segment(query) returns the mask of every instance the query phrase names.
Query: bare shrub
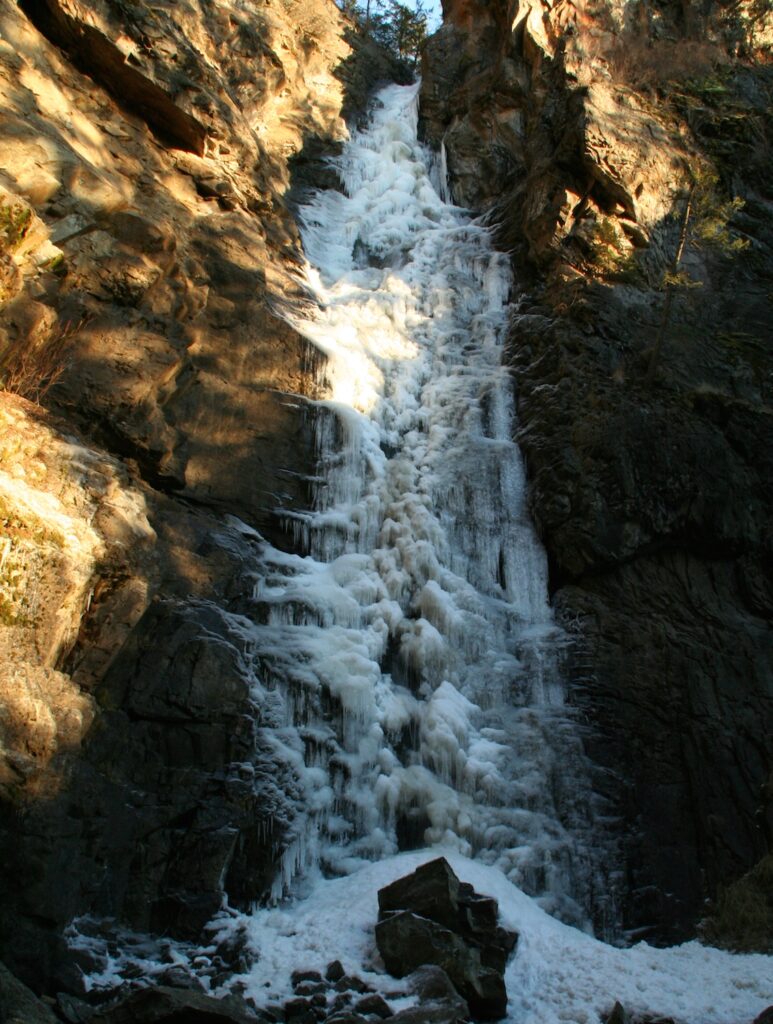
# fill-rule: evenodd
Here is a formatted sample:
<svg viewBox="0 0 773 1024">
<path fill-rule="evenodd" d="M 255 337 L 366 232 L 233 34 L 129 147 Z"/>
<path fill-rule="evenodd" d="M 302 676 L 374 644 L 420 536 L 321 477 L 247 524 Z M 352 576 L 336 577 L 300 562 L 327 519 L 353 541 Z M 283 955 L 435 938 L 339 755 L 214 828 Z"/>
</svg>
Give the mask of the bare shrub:
<svg viewBox="0 0 773 1024">
<path fill-rule="evenodd" d="M 71 363 L 72 339 L 87 322 L 87 317 L 75 321 L 67 321 L 59 325 L 48 338 L 43 341 L 28 339 L 25 344 L 13 346 L 0 355 L 0 388 L 39 404 L 54 386 L 58 383 Z"/>
<path fill-rule="evenodd" d="M 720 947 L 740 952 L 773 952 L 773 854 L 768 854 L 747 874 L 720 892 L 711 916 L 701 924 L 700 935 L 703 942 Z"/>
<path fill-rule="evenodd" d="M 9 251 L 15 250 L 23 241 L 29 230 L 32 218 L 31 209 L 19 203 L 0 203 L 0 246 Z"/>
</svg>

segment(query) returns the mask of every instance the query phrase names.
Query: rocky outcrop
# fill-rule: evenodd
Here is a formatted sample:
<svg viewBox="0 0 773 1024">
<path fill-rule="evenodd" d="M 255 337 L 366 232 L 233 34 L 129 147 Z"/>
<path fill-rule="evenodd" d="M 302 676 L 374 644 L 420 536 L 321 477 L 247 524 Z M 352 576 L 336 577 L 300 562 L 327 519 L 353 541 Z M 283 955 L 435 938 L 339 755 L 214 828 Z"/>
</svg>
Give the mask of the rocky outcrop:
<svg viewBox="0 0 773 1024">
<path fill-rule="evenodd" d="M 441 968 L 467 1003 L 474 1020 L 498 1020 L 506 1014 L 507 995 L 503 976 L 507 960 L 514 948 L 518 936 L 497 926 L 498 908 L 495 899 L 478 895 L 469 884 L 460 882 L 443 857 L 418 867 L 414 872 L 379 891 L 379 922 L 376 928 L 376 942 L 388 972 L 400 978 L 427 964 Z"/>
<path fill-rule="evenodd" d="M 76 8 L 72 14 L 54 0 L 24 0 L 20 5 L 23 11 L 45 36 L 63 50 L 75 66 L 109 93 L 120 106 L 140 116 L 159 139 L 175 148 L 192 152 L 199 156 L 204 156 L 207 131 L 203 124 L 176 104 L 169 92 L 126 60 L 127 55 L 102 31 L 85 20 L 83 11 Z"/>
<path fill-rule="evenodd" d="M 430 41 L 425 58 L 422 108 L 426 137 L 445 150 L 455 200 L 488 211 L 515 262 L 518 298 L 509 351 L 518 393 L 519 435 L 531 482 L 531 507 L 549 555 L 554 604 L 574 640 L 570 656 L 572 698 L 591 728 L 587 746 L 598 767 L 599 827 L 610 822 L 625 837 L 617 898 L 624 930 L 662 940 L 691 934 L 705 897 L 752 865 L 765 851 L 760 788 L 770 775 L 773 710 L 771 507 L 770 293 L 764 282 L 773 264 L 773 199 L 759 161 L 771 138 L 769 66 L 753 57 L 767 43 L 763 24 L 716 5 L 698 26 L 684 23 L 679 5 L 662 4 L 639 23 L 620 5 L 608 3 L 591 12 L 567 2 L 546 7 L 532 2 L 483 4 L 448 0 L 445 27 Z M 682 283 L 666 320 L 663 282 L 678 246 L 681 225 L 689 238 L 679 268 Z M 691 179 L 703 205 L 684 220 Z M 727 231 L 723 244 L 707 242 L 709 219 Z"/>
<path fill-rule="evenodd" d="M 6 1024 L 56 1024 L 57 1018 L 49 1007 L 39 999 L 0 963 L 0 1018 Z"/>
<path fill-rule="evenodd" d="M 251 590 L 240 553 L 259 543 L 254 529 L 286 546 L 285 512 L 308 504 L 314 453 L 308 401 L 324 393 L 323 367 L 313 348 L 282 319 L 281 307 L 305 301 L 295 278 L 302 253 L 291 209 L 297 179 L 347 135 L 342 113 L 352 116 L 393 63 L 365 44 L 347 44 L 348 24 L 331 1 L 161 5 L 0 0 L 0 78 L 3 88 L 3 142 L 0 153 L 0 374 L 0 419 L 0 576 L 0 701 L 0 860 L 0 946 L 12 969 L 38 989 L 83 995 L 82 974 L 96 963 L 66 950 L 61 931 L 73 917 L 89 913 L 185 939 L 198 934 L 224 897 L 242 907 L 264 894 L 291 840 L 297 780 L 270 742 L 277 715 L 246 652 L 250 641 L 236 610 Z M 217 953 L 220 974 L 236 965 Z"/>
<path fill-rule="evenodd" d="M 94 719 L 97 709 L 89 683 L 111 660 L 143 612 L 154 573 L 148 565 L 157 537 L 149 522 L 146 497 L 118 460 L 62 436 L 55 428 L 56 421 L 34 405 L 5 394 L 0 399 L 0 515 L 3 529 L 0 541 L 0 661 L 0 794 L 9 804 L 50 797 L 63 785 L 61 755 L 78 748 Z M 93 622 L 109 609 L 109 623 L 83 661 L 81 683 L 75 681 L 62 662 L 78 640 L 85 609 L 94 604 Z"/>
<path fill-rule="evenodd" d="M 210 1024 L 251 1024 L 259 1019 L 237 998 L 232 996 L 218 999 L 200 993 L 159 986 L 141 989 L 118 1001 L 115 1005 L 104 1008 L 88 1018 L 95 1024 L 160 1024 L 186 1021 Z"/>
<path fill-rule="evenodd" d="M 13 104 L 6 117 L 2 184 L 36 207 L 60 253 L 57 274 L 39 273 L 35 285 L 37 306 L 64 322 L 81 324 L 72 339 L 72 359 L 55 397 L 101 443 L 136 462 L 142 476 L 156 487 L 220 507 L 281 535 L 275 511 L 306 502 L 304 477 L 313 467 L 298 454 L 309 449 L 303 406 L 284 395 L 318 393 L 308 347 L 273 311 L 276 302 L 301 298 L 292 278 L 300 253 L 296 227 L 282 199 L 291 184 L 287 159 L 311 138 L 342 139 L 344 87 L 333 74 L 348 53 L 335 12 L 327 20 L 321 9 L 299 8 L 292 21 L 259 3 L 239 11 L 193 5 L 164 12 L 111 4 L 60 7 L 56 3 L 27 5 L 28 22 L 10 2 L 0 10 L 8 76 L 13 82 Z M 7 307 L 6 348 L 29 343 L 30 295 Z M 198 141 L 180 139 L 174 118 L 195 122 Z M 317 84 L 311 99 L 304 83 L 311 77 Z M 112 47 L 110 67 L 102 61 L 104 47 Z M 116 101 L 93 82 L 109 84 Z M 62 49 L 45 42 L 37 26 Z"/>
</svg>

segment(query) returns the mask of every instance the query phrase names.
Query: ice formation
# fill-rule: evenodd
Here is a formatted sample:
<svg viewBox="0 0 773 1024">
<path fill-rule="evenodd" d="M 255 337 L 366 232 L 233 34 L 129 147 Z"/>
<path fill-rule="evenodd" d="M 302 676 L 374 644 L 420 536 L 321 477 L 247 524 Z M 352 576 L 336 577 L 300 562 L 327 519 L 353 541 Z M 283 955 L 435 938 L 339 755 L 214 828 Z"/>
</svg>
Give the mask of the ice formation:
<svg viewBox="0 0 773 1024">
<path fill-rule="evenodd" d="M 355 135 L 336 164 L 346 191 L 320 191 L 301 212 L 307 288 L 314 301 L 305 315 L 289 314 L 298 330 L 325 353 L 329 398 L 316 406 L 319 477 L 314 508 L 291 521 L 296 543 L 307 555 L 290 555 L 265 545 L 255 576 L 256 661 L 263 684 L 282 701 L 284 734 L 296 760 L 302 793 L 294 845 L 286 853 L 274 894 L 279 897 L 299 868 L 340 874 L 402 850 L 438 843 L 495 865 L 513 882 L 550 900 L 556 910 L 579 919 L 576 901 L 587 904 L 594 870 L 578 836 L 588 811 L 576 731 L 564 706 L 558 665 L 563 638 L 548 608 L 545 557 L 526 512 L 523 464 L 513 436 L 512 385 L 501 359 L 511 281 L 507 256 L 494 250 L 487 228 L 445 200 L 442 163 L 434 168 L 416 133 L 418 86 L 382 90 L 367 129 Z"/>
<path fill-rule="evenodd" d="M 428 157 L 416 139 L 416 89 L 391 87 L 382 93 L 369 130 L 355 136 L 338 164 L 347 193 L 323 192 L 303 212 L 309 283 L 319 311 L 295 325 L 326 353 L 331 398 L 318 407 L 319 484 L 315 509 L 292 523 L 307 556 L 283 554 L 235 519 L 225 528 L 222 541 L 256 557 L 252 614 L 228 619 L 254 657 L 254 689 L 262 730 L 253 771 L 267 812 L 262 838 L 279 837 L 275 899 L 293 889 L 296 898 L 243 915 L 228 911 L 215 921 L 212 945 L 200 948 L 127 933 L 111 944 L 84 919 L 69 930 L 72 947 L 86 949 L 102 966 L 86 981 L 89 988 L 113 988 L 127 976 L 161 977 L 171 961 L 196 974 L 211 992 L 218 941 L 245 928 L 256 959 L 249 972 L 233 979 L 258 1006 L 292 997 L 293 969 L 323 970 L 334 957 L 387 996 L 394 1010 L 401 1010 L 400 984 L 380 970 L 373 935 L 378 889 L 443 851 L 460 878 L 498 900 L 502 923 L 521 934 L 506 973 L 509 1024 L 596 1024 L 619 999 L 629 1011 L 703 1024 L 748 1023 L 773 1001 L 772 957 L 738 956 L 692 943 L 672 949 L 614 948 L 545 914 L 542 907 L 578 923 L 609 881 L 597 881 L 608 853 L 598 830 L 588 842 L 593 815 L 576 727 L 563 703 L 560 669 L 561 636 L 547 607 L 545 559 L 526 514 L 523 469 L 513 436 L 511 387 L 500 359 L 510 283 L 506 260 L 493 250 L 486 229 L 440 198 L 428 175 Z"/>
</svg>

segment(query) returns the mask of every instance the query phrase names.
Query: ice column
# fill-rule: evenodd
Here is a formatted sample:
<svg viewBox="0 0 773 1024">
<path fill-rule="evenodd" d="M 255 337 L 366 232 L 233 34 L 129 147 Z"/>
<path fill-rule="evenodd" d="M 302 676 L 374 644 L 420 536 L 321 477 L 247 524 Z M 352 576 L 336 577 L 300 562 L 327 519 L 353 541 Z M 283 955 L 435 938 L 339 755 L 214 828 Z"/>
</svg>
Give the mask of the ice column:
<svg viewBox="0 0 773 1024">
<path fill-rule="evenodd" d="M 388 87 L 380 95 L 367 130 L 354 135 L 336 164 L 346 192 L 321 191 L 301 212 L 308 289 L 314 300 L 306 318 L 293 317 L 294 326 L 325 353 L 329 399 L 318 404 L 316 424 L 320 480 L 313 509 L 292 524 L 308 554 L 289 555 L 264 545 L 255 590 L 257 663 L 263 683 L 274 690 L 301 760 L 302 822 L 296 845 L 287 853 L 277 892 L 302 868 L 342 873 L 401 849 L 434 844 L 452 847 L 497 866 L 517 883 L 572 917 L 575 898 L 585 900 L 589 868 L 577 831 L 562 824 L 561 794 L 582 756 L 566 709 L 558 669 L 563 640 L 548 606 L 545 557 L 526 512 L 523 464 L 513 437 L 512 386 L 500 359 L 511 285 L 508 258 L 494 250 L 487 229 L 441 198 L 432 183 L 428 156 L 416 136 L 418 87 Z"/>
</svg>

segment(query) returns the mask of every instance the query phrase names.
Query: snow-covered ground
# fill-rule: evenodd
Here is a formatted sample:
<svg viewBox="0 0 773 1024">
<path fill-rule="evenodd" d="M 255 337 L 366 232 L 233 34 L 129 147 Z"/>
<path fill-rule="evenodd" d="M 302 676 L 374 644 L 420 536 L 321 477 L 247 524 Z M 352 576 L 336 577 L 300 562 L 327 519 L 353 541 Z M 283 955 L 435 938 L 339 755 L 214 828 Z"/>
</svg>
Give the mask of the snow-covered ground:
<svg viewBox="0 0 773 1024">
<path fill-rule="evenodd" d="M 627 949 L 612 947 L 550 917 L 497 870 L 447 850 L 434 849 L 402 854 L 370 865 L 345 878 L 316 881 L 302 900 L 278 908 L 261 910 L 248 920 L 249 939 L 259 958 L 247 980 L 247 993 L 260 1004 L 280 1002 L 292 994 L 291 972 L 300 968 L 324 971 L 330 960 L 340 959 L 347 972 L 361 976 L 386 996 L 401 989 L 400 982 L 384 974 L 375 945 L 374 928 L 378 913 L 377 890 L 442 853 L 462 880 L 498 900 L 501 924 L 518 932 L 520 939 L 505 976 L 509 999 L 507 1020 L 513 1024 L 594 1024 L 619 1000 L 628 1011 L 672 1018 L 680 1024 L 750 1024 L 761 1011 L 773 1003 L 773 956 L 732 954 L 693 942 L 669 949 L 657 949 L 643 943 Z"/>
</svg>

